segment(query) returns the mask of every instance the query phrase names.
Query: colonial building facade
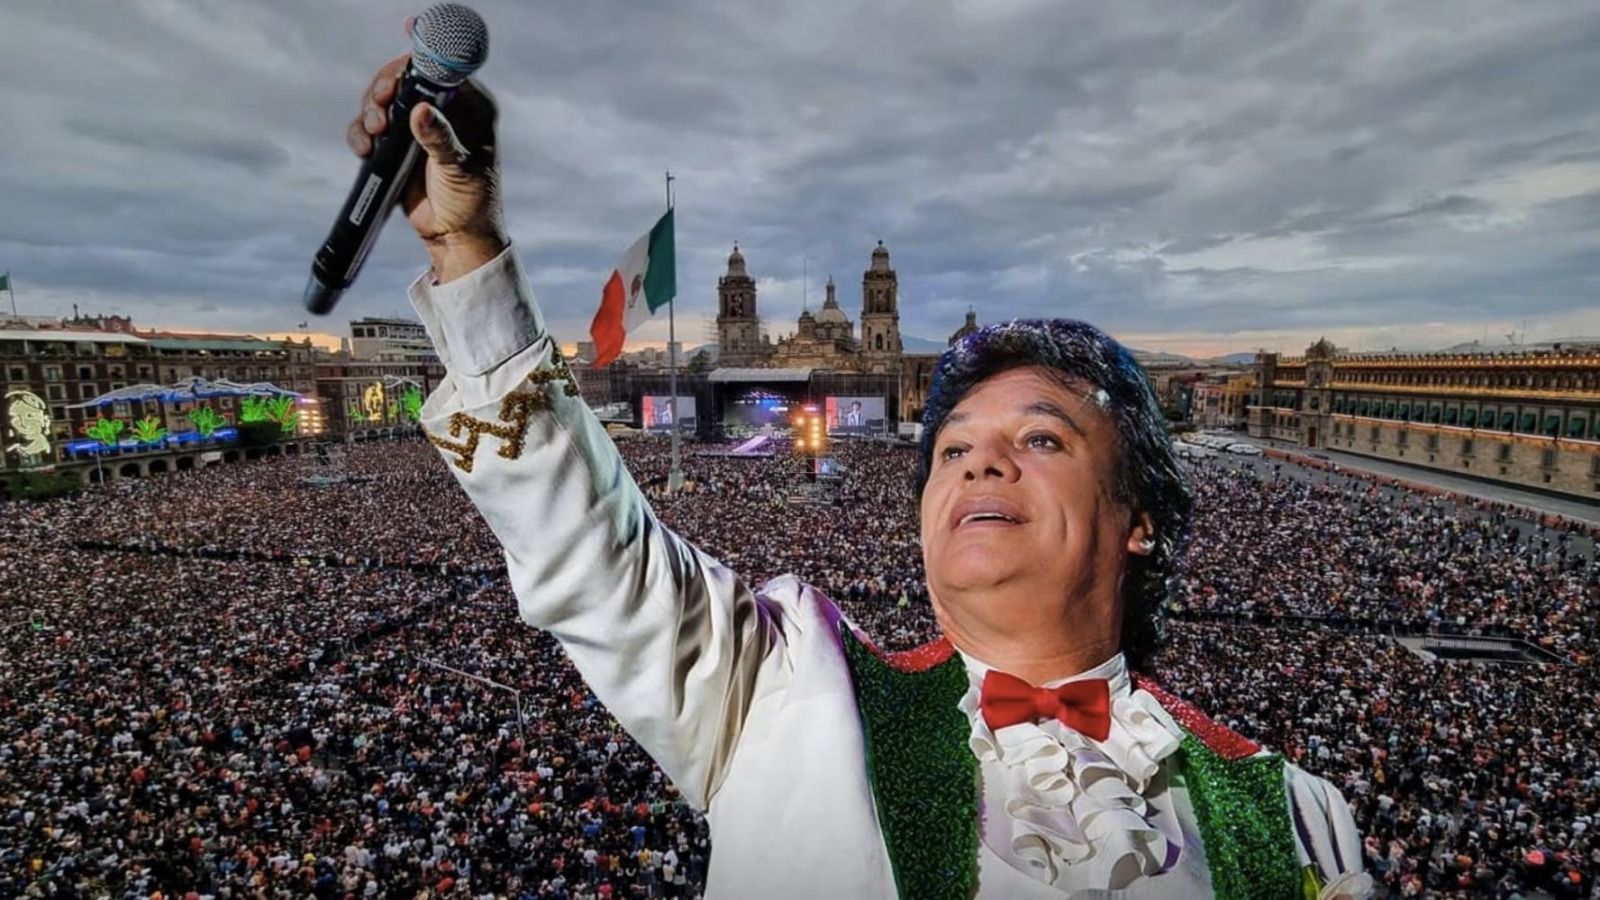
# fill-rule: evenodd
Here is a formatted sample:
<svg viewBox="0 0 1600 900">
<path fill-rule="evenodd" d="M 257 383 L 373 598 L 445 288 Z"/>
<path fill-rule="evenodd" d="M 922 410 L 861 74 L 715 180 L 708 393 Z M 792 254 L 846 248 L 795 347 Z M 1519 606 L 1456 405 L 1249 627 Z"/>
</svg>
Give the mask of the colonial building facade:
<svg viewBox="0 0 1600 900">
<path fill-rule="evenodd" d="M 169 385 L 194 377 L 243 383 L 266 382 L 307 396 L 316 394 L 315 352 L 309 341 L 263 340 L 246 335 L 182 333 L 137 329 L 126 316 L 75 316 L 71 319 L 43 322 L 10 321 L 0 327 L 0 373 L 6 378 L 0 421 L 0 471 L 51 470 L 76 474 L 84 483 L 194 468 L 210 462 L 199 448 L 169 441 L 94 449 L 86 430 L 101 417 L 129 426 L 136 421 L 173 435 L 193 430 L 194 402 L 150 398 L 118 401 L 98 407 L 85 404 L 113 391 L 142 384 Z M 261 453 L 296 452 L 299 444 L 291 439 L 280 448 L 220 449 L 215 454 L 227 462 Z M 239 398 L 224 396 L 205 403 L 230 425 L 236 422 L 243 405 Z M 320 415 L 300 415 L 296 432 L 302 438 L 320 430 Z"/>
<path fill-rule="evenodd" d="M 1193 385 L 1191 419 L 1200 428 L 1244 429 L 1248 423 L 1248 410 L 1256 383 L 1255 377 L 1248 372 L 1221 371 L 1206 374 Z"/>
<path fill-rule="evenodd" d="M 889 252 L 879 240 L 862 279 L 861 333 L 858 339 L 854 324 L 839 305 L 833 280 L 829 277 L 823 309 L 814 314 L 808 309 L 800 314 L 793 334 L 774 341 L 762 331 L 755 280 L 748 273 L 744 256 L 736 245 L 729 258 L 727 272 L 718 279 L 718 312 L 716 323 L 719 346 L 718 366 L 732 368 L 805 368 L 876 374 L 898 374 L 902 355 L 898 308 L 898 277 L 890 263 Z"/>
<path fill-rule="evenodd" d="M 1253 436 L 1293 442 L 1309 448 L 1329 448 L 1516 484 L 1593 498 L 1600 497 L 1600 344 L 1565 346 L 1558 344 L 1464 352 L 1342 354 L 1322 339 L 1297 358 L 1258 353 L 1253 403 L 1248 408 L 1249 430 Z"/>
</svg>

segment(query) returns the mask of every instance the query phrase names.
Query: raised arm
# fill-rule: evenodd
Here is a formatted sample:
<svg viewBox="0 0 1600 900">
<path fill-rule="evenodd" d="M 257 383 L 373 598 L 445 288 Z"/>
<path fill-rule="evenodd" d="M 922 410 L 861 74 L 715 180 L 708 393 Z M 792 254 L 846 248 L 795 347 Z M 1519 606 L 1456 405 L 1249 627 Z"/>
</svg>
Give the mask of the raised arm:
<svg viewBox="0 0 1600 900">
<path fill-rule="evenodd" d="M 492 103 L 480 87 L 468 82 L 449 108 L 449 120 L 421 104 L 408 123 L 428 158 L 404 196 L 407 215 L 429 252 L 433 268 L 412 286 L 411 295 L 448 373 L 423 407 L 422 427 L 503 545 L 521 617 L 558 638 L 597 696 L 674 780 L 689 801 L 705 808 L 719 786 L 753 699 L 783 687 L 788 673 L 776 616 L 727 568 L 670 532 L 655 519 L 612 443 L 586 405 L 544 323 L 501 225 Z M 353 151 L 363 156 L 387 127 L 385 108 L 406 57 L 384 66 L 369 88 L 348 136 Z"/>
<path fill-rule="evenodd" d="M 690 801 L 706 807 L 739 735 L 745 713 L 757 689 L 775 689 L 784 679 L 780 639 L 761 604 L 731 570 L 678 537 L 655 518 L 608 436 L 582 400 L 558 349 L 544 329 L 514 252 L 511 248 L 458 280 L 434 287 L 426 275 L 412 287 L 412 299 L 442 354 L 450 377 L 429 398 L 422 411 L 422 426 L 502 544 L 522 618 L 556 636 L 596 694 L 673 778 Z"/>
</svg>

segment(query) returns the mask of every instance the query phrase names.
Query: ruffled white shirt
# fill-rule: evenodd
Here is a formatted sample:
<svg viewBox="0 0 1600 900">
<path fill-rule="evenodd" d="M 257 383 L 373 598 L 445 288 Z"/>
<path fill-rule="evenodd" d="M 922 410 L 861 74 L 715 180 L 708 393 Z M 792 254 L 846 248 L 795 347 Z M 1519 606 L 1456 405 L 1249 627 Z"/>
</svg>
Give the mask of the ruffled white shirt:
<svg viewBox="0 0 1600 900">
<path fill-rule="evenodd" d="M 1210 896 L 1210 882 L 1197 822 L 1185 787 L 1169 782 L 1170 767 L 1162 764 L 1177 751 L 1184 732 L 1152 695 L 1133 688 L 1121 653 L 1087 671 L 1043 685 L 1049 689 L 1082 679 L 1107 679 L 1111 696 L 1110 729 L 1105 741 L 1097 741 L 1053 719 L 1016 724 L 994 731 L 986 723 L 978 706 L 987 665 L 963 653 L 970 685 L 959 705 L 971 721 L 970 747 L 979 761 L 981 780 L 979 898 L 1150 898 Z M 1370 881 L 1358 872 L 1325 887 L 1324 898 L 1368 897 Z M 1311 862 L 1302 849 L 1302 863 Z"/>
</svg>

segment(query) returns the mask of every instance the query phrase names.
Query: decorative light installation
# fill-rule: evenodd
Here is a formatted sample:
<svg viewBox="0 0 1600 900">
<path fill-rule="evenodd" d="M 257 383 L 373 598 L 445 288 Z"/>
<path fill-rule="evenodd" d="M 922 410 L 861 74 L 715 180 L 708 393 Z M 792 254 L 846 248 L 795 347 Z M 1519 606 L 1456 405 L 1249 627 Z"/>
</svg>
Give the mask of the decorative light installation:
<svg viewBox="0 0 1600 900">
<path fill-rule="evenodd" d="M 126 427 L 126 423 L 120 420 L 102 418 L 96 418 L 94 423 L 85 425 L 83 429 L 84 434 L 94 439 L 104 446 L 111 447 L 118 444 Z"/>
<path fill-rule="evenodd" d="M 225 416 L 201 400 L 224 397 L 242 397 L 240 421 L 270 421 L 278 423 L 287 435 L 295 432 L 298 415 L 294 407 L 301 394 L 264 382 L 244 384 L 224 379 L 212 380 L 190 376 L 169 386 L 145 383 L 120 388 L 71 406 L 75 408 L 103 407 L 120 402 L 158 401 L 164 404 L 193 403 L 195 408 L 184 414 L 194 427 L 191 431 L 171 433 L 159 416 L 149 415 L 131 423 L 102 418 L 83 430 L 89 440 L 70 441 L 65 448 L 72 454 L 92 452 L 98 455 L 106 448 L 135 450 L 234 439 L 238 433 Z"/>
<path fill-rule="evenodd" d="M 201 406 L 191 411 L 187 416 L 202 439 L 210 439 L 220 427 L 226 424 L 226 418 L 210 406 Z"/>
<path fill-rule="evenodd" d="M 362 400 L 363 410 L 367 421 L 375 423 L 383 421 L 386 404 L 384 385 L 380 382 L 376 382 L 367 386 L 363 393 Z"/>
<path fill-rule="evenodd" d="M 20 467 L 30 468 L 48 465 L 52 462 L 49 436 L 50 416 L 45 401 L 33 392 L 25 390 L 12 390 L 5 395 L 6 414 L 5 451 L 15 457 Z"/>
<path fill-rule="evenodd" d="M 277 423 L 285 434 L 293 435 L 298 419 L 298 412 L 294 409 L 295 395 L 278 395 L 269 397 L 257 396 L 246 396 L 241 402 L 241 421 L 246 423 L 261 422 Z"/>
<path fill-rule="evenodd" d="M 84 408 L 126 401 L 158 400 L 164 403 L 195 402 L 205 398 L 247 396 L 265 397 L 282 396 L 298 397 L 302 395 L 266 382 L 243 384 L 224 379 L 214 381 L 199 377 L 187 377 L 169 386 L 146 383 L 119 388 L 73 406 L 73 408 Z"/>
<path fill-rule="evenodd" d="M 136 440 L 145 445 L 152 446 L 163 443 L 168 432 L 157 417 L 150 415 L 133 424 L 133 434 Z"/>
<path fill-rule="evenodd" d="M 401 395 L 401 406 L 406 418 L 413 423 L 420 423 L 421 417 L 421 411 L 424 401 L 421 389 L 415 385 L 409 385 Z"/>
</svg>

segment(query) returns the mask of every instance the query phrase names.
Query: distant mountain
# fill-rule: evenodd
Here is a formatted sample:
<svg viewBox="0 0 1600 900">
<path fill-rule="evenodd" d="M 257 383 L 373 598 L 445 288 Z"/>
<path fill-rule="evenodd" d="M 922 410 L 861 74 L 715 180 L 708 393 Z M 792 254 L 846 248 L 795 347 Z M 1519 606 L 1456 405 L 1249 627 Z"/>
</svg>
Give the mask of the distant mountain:
<svg viewBox="0 0 1600 900">
<path fill-rule="evenodd" d="M 1129 351 L 1137 361 L 1146 366 L 1184 367 L 1196 365 L 1196 361 L 1191 358 L 1178 354 L 1156 351 L 1150 351 L 1129 347 Z"/>
<path fill-rule="evenodd" d="M 902 352 L 916 354 L 942 353 L 948 346 L 948 341 L 932 340 L 905 334 L 901 334 Z"/>
<path fill-rule="evenodd" d="M 1234 366 L 1247 365 L 1255 362 L 1256 354 L 1253 350 L 1246 352 L 1239 352 L 1211 358 L 1206 361 L 1213 365 Z"/>
<path fill-rule="evenodd" d="M 1477 340 L 1457 344 L 1438 350 L 1422 352 L 1459 353 L 1512 353 L 1542 351 L 1552 351 L 1558 347 L 1570 349 L 1600 345 L 1600 337 L 1588 336 L 1573 336 L 1532 343 L 1482 343 Z"/>
</svg>

